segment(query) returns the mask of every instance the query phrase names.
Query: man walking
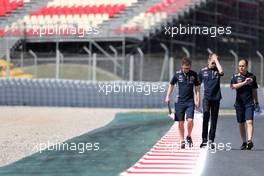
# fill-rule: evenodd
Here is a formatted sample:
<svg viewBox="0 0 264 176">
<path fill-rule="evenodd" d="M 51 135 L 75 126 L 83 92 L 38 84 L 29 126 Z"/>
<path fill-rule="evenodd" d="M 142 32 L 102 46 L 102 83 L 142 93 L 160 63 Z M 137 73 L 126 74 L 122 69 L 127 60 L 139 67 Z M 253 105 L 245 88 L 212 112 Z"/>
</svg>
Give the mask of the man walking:
<svg viewBox="0 0 264 176">
<path fill-rule="evenodd" d="M 251 150 L 254 146 L 252 141 L 254 126 L 253 122 L 254 114 L 254 110 L 259 111 L 260 109 L 258 101 L 257 89 L 258 87 L 256 80 L 256 76 L 247 70 L 248 66 L 248 62 L 246 59 L 242 59 L 239 61 L 239 65 L 238 67 L 239 73 L 235 74 L 232 78 L 230 87 L 236 90 L 236 98 L 235 107 L 237 119 L 239 126 L 241 138 L 243 142 L 241 146 L 241 150 Z M 245 123 L 246 123 L 247 129 L 246 131 L 245 127 Z"/>
<path fill-rule="evenodd" d="M 202 104 L 203 108 L 203 125 L 202 138 L 202 142 L 200 146 L 201 148 L 207 146 L 207 142 L 208 142 L 210 148 L 214 149 L 215 147 L 214 142 L 217 125 L 218 116 L 219 112 L 220 101 L 222 97 L 221 95 L 220 84 L 220 79 L 224 74 L 224 72 L 217 55 L 213 53 L 214 54 L 209 54 L 207 67 L 203 68 L 199 73 L 199 81 L 204 84 L 204 95 Z M 211 117 L 211 122 L 209 134 L 209 143 L 208 141 L 208 125 L 210 117 Z"/>
<path fill-rule="evenodd" d="M 199 108 L 200 97 L 199 92 L 200 94 L 200 84 L 198 80 L 198 76 L 197 73 L 191 70 L 191 61 L 187 58 L 183 58 L 182 61 L 182 65 L 181 70 L 177 71 L 171 80 L 168 88 L 167 93 L 165 100 L 166 104 L 170 102 L 170 97 L 174 89 L 175 84 L 179 85 L 178 86 L 178 94 L 177 99 L 175 105 L 175 121 L 178 121 L 179 123 L 180 145 L 180 146 L 183 150 L 185 147 L 184 133 L 184 129 L 185 113 L 187 118 L 188 124 L 187 123 L 188 131 L 187 137 L 186 139 L 189 146 L 190 147 L 194 146 L 193 145 L 191 135 L 193 127 L 194 108 L 196 107 Z M 195 97 L 194 94 L 194 86 L 195 88 Z"/>
</svg>

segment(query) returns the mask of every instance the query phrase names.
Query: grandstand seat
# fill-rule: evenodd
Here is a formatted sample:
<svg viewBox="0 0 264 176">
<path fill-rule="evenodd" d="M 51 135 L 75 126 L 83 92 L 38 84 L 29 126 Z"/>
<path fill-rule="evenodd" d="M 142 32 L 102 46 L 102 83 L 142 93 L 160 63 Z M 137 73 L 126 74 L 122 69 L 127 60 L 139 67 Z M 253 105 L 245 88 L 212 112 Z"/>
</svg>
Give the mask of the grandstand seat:
<svg viewBox="0 0 264 176">
<path fill-rule="evenodd" d="M 97 27 L 97 26 L 113 17 L 117 14 L 123 11 L 134 3 L 138 2 L 138 0 L 100 0 L 96 1 L 92 0 L 50 0 L 46 5 L 40 8 L 34 12 L 26 16 L 21 20 L 20 19 L 15 23 L 12 24 L 7 27 L 7 30 L 0 29 L 0 37 L 4 36 L 5 32 L 11 30 L 12 35 L 22 35 L 26 34 L 30 36 L 37 36 L 40 30 L 40 27 L 54 26 L 57 25 L 63 26 L 63 28 L 68 28 L 73 25 L 77 26 L 82 29 L 93 27 Z M 1 5 L 0 7 L 0 15 L 4 8 L 5 12 L 18 7 L 23 5 L 25 3 L 31 0 L 0 0 Z M 21 24 L 25 24 L 26 32 L 22 34 L 21 32 L 21 28 L 19 30 L 19 26 L 21 27 Z M 68 32 L 63 32 L 63 35 L 68 35 Z M 39 31 L 37 33 L 33 31 Z M 130 30 L 133 31 L 133 29 Z"/>
<path fill-rule="evenodd" d="M 176 13 L 181 9 L 192 3 L 193 0 L 162 0 L 162 2 L 154 5 L 145 11 L 146 12 L 141 13 L 130 20 L 126 23 L 116 29 L 115 32 L 118 34 L 123 33 L 128 34 L 141 32 L 145 30 L 149 29 L 159 23 L 166 19 L 170 14 L 175 13 Z M 143 23 L 143 28 L 142 26 Z"/>
<path fill-rule="evenodd" d="M 74 26 L 72 25 L 78 26 L 82 30 L 86 28 L 95 27 L 102 23 L 110 18 L 112 18 L 117 14 L 126 9 L 126 7 L 130 6 L 139 0 L 100 0 L 96 1 L 92 0 L 74 0 L 76 1 L 68 0 L 51 0 L 47 5 L 39 9 L 27 16 L 23 18 L 22 23 L 25 23 L 27 28 L 26 35 L 33 36 L 33 30 L 29 29 L 37 26 L 39 27 L 52 26 L 59 25 L 64 27 L 62 28 L 68 28 Z M 62 35 L 68 35 L 68 32 L 63 31 Z"/>
<path fill-rule="evenodd" d="M 4 36 L 5 34 L 4 29 L 0 29 L 0 38 Z"/>
<path fill-rule="evenodd" d="M 80 14 L 78 15 L 87 14 L 107 14 L 113 17 L 116 14 L 123 10 L 125 10 L 125 6 L 124 4 L 116 5 L 111 5 L 107 4 L 109 5 L 101 5 L 97 6 L 95 5 L 91 6 L 89 5 L 85 6 L 81 6 L 65 7 L 67 6 L 59 7 L 51 7 L 53 6 L 47 7 L 47 6 L 40 9 L 30 14 L 30 16 L 49 15 L 53 16 L 54 15 L 71 15 Z"/>
<path fill-rule="evenodd" d="M 19 8 L 19 7 L 24 5 L 24 0 L 0 0 L 0 16 L 4 16 L 9 13 L 18 8 Z"/>
</svg>

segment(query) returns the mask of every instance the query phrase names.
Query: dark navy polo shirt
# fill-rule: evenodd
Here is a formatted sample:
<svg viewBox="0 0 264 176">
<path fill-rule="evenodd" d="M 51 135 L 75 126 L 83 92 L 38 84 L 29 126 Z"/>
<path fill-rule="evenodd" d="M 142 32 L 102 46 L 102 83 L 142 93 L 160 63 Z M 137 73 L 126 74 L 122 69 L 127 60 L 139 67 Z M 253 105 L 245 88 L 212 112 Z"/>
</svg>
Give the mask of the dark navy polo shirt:
<svg viewBox="0 0 264 176">
<path fill-rule="evenodd" d="M 219 100 L 222 98 L 220 86 L 220 77 L 224 75 L 223 74 L 219 74 L 219 72 L 217 68 L 210 68 L 206 67 L 200 70 L 198 77 L 200 82 L 204 84 L 204 99 L 209 100 Z"/>
<path fill-rule="evenodd" d="M 254 81 L 249 84 L 244 86 L 236 90 L 236 104 L 243 105 L 249 105 L 254 104 L 254 101 L 252 91 L 253 89 L 257 89 L 258 87 L 256 80 L 256 76 L 254 74 L 247 72 L 246 75 L 243 75 L 239 73 L 234 75 L 233 76 L 231 80 L 231 84 L 235 84 L 243 82 L 247 78 L 252 78 L 253 80 Z"/>
<path fill-rule="evenodd" d="M 176 102 L 181 102 L 194 101 L 194 95 L 193 90 L 194 86 L 196 86 L 200 85 L 198 78 L 198 76 L 196 72 L 191 70 L 187 73 L 184 73 L 184 72 L 180 70 L 181 71 L 177 71 L 171 80 L 170 83 L 172 85 L 178 84 L 178 90 L 179 88 Z"/>
</svg>

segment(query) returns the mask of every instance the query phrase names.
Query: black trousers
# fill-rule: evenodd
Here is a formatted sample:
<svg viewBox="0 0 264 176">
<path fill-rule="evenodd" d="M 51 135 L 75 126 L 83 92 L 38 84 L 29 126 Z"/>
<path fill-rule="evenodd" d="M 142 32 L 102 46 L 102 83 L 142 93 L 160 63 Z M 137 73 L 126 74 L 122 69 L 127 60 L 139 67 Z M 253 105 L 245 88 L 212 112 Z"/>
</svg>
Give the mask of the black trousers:
<svg viewBox="0 0 264 176">
<path fill-rule="evenodd" d="M 209 140 L 214 141 L 215 137 L 215 136 L 217 125 L 218 116 L 219 112 L 220 100 L 209 100 L 203 99 L 203 127 L 202 136 L 203 140 L 207 140 L 208 138 L 208 124 L 211 116 L 211 122 L 209 134 Z"/>
</svg>

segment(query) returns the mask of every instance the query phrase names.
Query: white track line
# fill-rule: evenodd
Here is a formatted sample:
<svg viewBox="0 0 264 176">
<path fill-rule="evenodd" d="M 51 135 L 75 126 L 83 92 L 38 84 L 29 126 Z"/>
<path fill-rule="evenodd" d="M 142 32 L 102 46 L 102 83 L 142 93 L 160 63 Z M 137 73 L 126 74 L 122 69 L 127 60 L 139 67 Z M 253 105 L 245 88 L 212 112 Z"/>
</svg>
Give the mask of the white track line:
<svg viewBox="0 0 264 176">
<path fill-rule="evenodd" d="M 185 176 L 187 175 L 192 176 L 197 176 L 201 175 L 204 165 L 206 159 L 207 149 L 200 149 L 199 146 L 201 142 L 201 138 L 202 124 L 201 114 L 195 114 L 194 122 L 196 127 L 193 129 L 192 138 L 194 143 L 194 147 L 190 148 L 186 145 L 186 149 L 180 149 L 179 142 L 180 139 L 178 131 L 178 124 L 179 123 L 175 122 L 170 129 L 143 157 L 133 166 L 128 169 L 124 172 L 119 175 L 122 176 L 130 176 L 134 175 L 141 176 L 162 176 L 166 175 Z"/>
</svg>

